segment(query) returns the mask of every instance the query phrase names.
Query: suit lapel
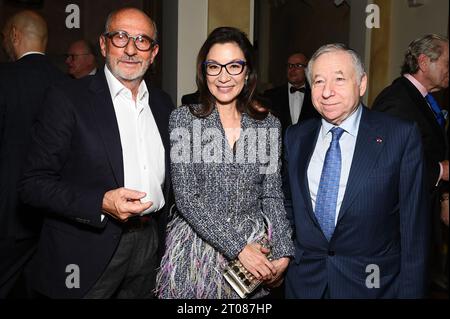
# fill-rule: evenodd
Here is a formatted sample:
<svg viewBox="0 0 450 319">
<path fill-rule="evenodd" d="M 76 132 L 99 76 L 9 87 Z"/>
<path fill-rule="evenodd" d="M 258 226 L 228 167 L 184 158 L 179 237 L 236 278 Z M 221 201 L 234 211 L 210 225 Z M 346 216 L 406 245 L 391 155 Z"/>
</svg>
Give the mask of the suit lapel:
<svg viewBox="0 0 450 319">
<path fill-rule="evenodd" d="M 300 178 L 298 178 L 300 189 L 302 196 L 305 200 L 305 202 L 308 213 L 316 225 L 320 228 L 320 226 L 315 215 L 313 211 L 310 192 L 309 187 L 307 172 L 310 160 L 314 151 L 321 125 L 321 121 L 317 120 L 315 124 L 308 133 L 305 134 L 300 140 L 302 141 L 299 147 L 298 161 L 299 169 L 298 173 Z"/>
<path fill-rule="evenodd" d="M 161 100 L 157 97 L 155 92 L 151 88 L 147 82 L 147 86 L 149 89 L 149 105 L 156 123 L 160 135 L 165 149 L 168 150 L 170 146 L 169 143 L 168 122 L 166 116 L 167 110 L 167 106 L 161 105 Z"/>
<path fill-rule="evenodd" d="M 109 163 L 112 169 L 118 187 L 124 187 L 124 180 L 123 161 L 121 143 L 119 130 L 113 104 L 111 98 L 104 72 L 100 71 L 93 78 L 90 84 L 91 99 L 91 103 L 95 119 L 109 159 Z"/>
<path fill-rule="evenodd" d="M 165 199 L 167 203 L 168 201 L 169 192 L 170 186 L 170 141 L 168 127 L 167 110 L 168 106 L 162 104 L 164 103 L 161 99 L 161 95 L 154 89 L 150 87 L 149 83 L 146 83 L 147 87 L 149 91 L 149 106 L 156 123 L 158 130 L 160 136 L 164 147 L 165 152 L 165 178 L 164 189 Z"/>
<path fill-rule="evenodd" d="M 286 127 L 290 125 L 292 125 L 292 121 L 290 113 L 289 94 L 288 85 L 286 85 L 285 87 L 284 85 L 283 100 L 283 107 L 282 111 L 285 123 L 287 124 Z"/>
<path fill-rule="evenodd" d="M 369 175 L 378 159 L 384 144 L 385 137 L 380 129 L 376 124 L 372 122 L 369 111 L 365 108 L 363 108 L 356 144 L 345 192 L 338 218 L 338 223 L 343 217 L 350 206 L 361 189 L 361 185 L 367 180 Z"/>
</svg>

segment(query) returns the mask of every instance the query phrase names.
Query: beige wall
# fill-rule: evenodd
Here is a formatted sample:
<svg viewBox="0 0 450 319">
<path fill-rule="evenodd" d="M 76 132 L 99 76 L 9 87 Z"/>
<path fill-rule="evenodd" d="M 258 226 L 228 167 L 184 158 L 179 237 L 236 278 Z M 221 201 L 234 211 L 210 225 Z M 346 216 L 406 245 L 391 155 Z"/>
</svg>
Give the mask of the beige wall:
<svg viewBox="0 0 450 319">
<path fill-rule="evenodd" d="M 180 0 L 178 6 L 178 61 L 177 80 L 178 84 L 177 91 L 177 105 L 181 105 L 181 97 L 186 94 L 196 92 L 196 86 L 195 78 L 196 74 L 196 60 L 199 50 L 207 36 L 208 0 Z"/>
<path fill-rule="evenodd" d="M 381 17 L 381 29 L 372 29 L 372 44 L 370 54 L 369 95 L 369 106 L 383 88 L 389 85 L 394 79 L 400 75 L 400 69 L 403 61 L 404 53 L 411 41 L 427 33 L 434 33 L 441 34 L 448 37 L 449 5 L 449 0 L 419 0 L 425 5 L 418 7 L 408 7 L 408 0 L 374 0 L 374 3 L 380 5 Z"/>
<path fill-rule="evenodd" d="M 391 51 L 390 40 L 392 32 L 392 0 L 374 0 L 374 2 L 380 9 L 380 28 L 376 28 L 372 29 L 370 40 L 371 40 L 369 63 L 368 64 L 368 75 L 369 79 L 368 88 L 368 94 L 367 105 L 371 106 L 378 93 L 386 86 L 390 83 L 389 73 L 390 59 L 389 61 Z"/>
<path fill-rule="evenodd" d="M 449 0 L 421 0 L 425 5 L 415 8 L 409 8 L 406 1 L 391 1 L 392 7 L 392 19 L 391 23 L 392 27 L 390 50 L 389 64 L 389 77 L 391 81 L 395 78 L 399 76 L 400 69 L 405 51 L 411 41 L 427 33 L 435 33 L 447 36 L 449 13 Z"/>
<path fill-rule="evenodd" d="M 252 41 L 253 29 L 253 8 L 254 0 L 190 0 L 178 0 L 177 57 L 176 62 L 177 66 L 176 89 L 176 104 L 180 105 L 182 96 L 186 94 L 194 92 L 196 88 L 195 78 L 196 74 L 196 60 L 198 52 L 210 31 L 219 26 L 233 26 L 241 29 L 248 34 Z M 171 84 L 167 82 L 166 86 L 169 87 Z"/>
<path fill-rule="evenodd" d="M 208 33 L 217 27 L 224 26 L 232 26 L 240 29 L 246 33 L 251 41 L 253 40 L 253 12 L 254 0 L 208 0 Z"/>
</svg>

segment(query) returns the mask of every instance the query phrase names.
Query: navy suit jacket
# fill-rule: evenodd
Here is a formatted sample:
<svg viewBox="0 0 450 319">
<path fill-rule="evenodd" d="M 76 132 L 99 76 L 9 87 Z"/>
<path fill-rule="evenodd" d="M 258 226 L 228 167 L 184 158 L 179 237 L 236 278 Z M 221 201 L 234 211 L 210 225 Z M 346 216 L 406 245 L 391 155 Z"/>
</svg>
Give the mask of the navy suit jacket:
<svg viewBox="0 0 450 319">
<path fill-rule="evenodd" d="M 45 217 L 37 252 L 33 261 L 33 287 L 39 292 L 50 297 L 63 298 L 80 298 L 87 292 L 101 275 L 113 255 L 121 237 L 122 229 L 120 224 L 107 216 L 101 222 L 101 212 L 102 200 L 105 192 L 124 186 L 123 158 L 118 126 L 113 105 L 104 72 L 97 72 L 97 74 L 50 89 L 43 112 L 33 128 L 33 139 L 28 160 L 21 183 L 21 198 L 26 203 L 44 209 L 47 213 Z M 162 91 L 149 87 L 149 103 L 165 148 L 166 174 L 164 192 L 166 201 L 165 209 L 169 206 L 170 177 L 169 176 L 169 145 L 168 122 L 173 105 L 168 95 Z M 66 279 L 70 272 L 66 267 L 73 264 L 78 265 L 80 272 L 80 288 L 66 288 Z"/>
<path fill-rule="evenodd" d="M 286 297 L 291 298 L 322 298 L 327 287 L 330 298 L 422 298 L 425 292 L 428 228 L 426 187 L 423 176 L 424 167 L 420 134 L 415 124 L 364 108 L 362 115 L 349 176 L 336 227 L 330 242 L 326 239 L 312 209 L 307 177 L 307 170 L 322 124 L 318 118 L 288 128 L 285 138 L 285 155 L 287 172 L 284 183 L 287 213 L 293 227 L 296 251 L 295 258 L 290 264 L 286 276 Z M 374 265 L 379 269 L 379 288 L 368 288 L 365 282 L 376 283 Z"/>
</svg>

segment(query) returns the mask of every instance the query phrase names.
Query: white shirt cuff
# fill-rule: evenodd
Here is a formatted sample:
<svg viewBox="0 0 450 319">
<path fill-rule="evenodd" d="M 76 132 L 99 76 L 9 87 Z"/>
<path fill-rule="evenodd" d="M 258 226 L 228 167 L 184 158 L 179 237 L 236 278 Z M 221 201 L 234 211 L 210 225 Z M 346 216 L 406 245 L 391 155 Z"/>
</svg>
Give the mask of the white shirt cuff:
<svg viewBox="0 0 450 319">
<path fill-rule="evenodd" d="M 439 162 L 440 170 L 439 176 L 437 181 L 435 185 L 436 186 L 438 186 L 439 183 L 442 178 L 443 172 L 443 166 L 441 162 Z"/>
</svg>

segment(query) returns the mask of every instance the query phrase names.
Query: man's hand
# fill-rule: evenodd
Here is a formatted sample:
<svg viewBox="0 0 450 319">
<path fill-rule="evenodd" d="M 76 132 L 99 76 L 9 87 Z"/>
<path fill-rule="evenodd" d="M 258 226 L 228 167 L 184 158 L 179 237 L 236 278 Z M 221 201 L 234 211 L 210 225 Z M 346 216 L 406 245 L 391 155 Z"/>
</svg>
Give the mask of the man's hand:
<svg viewBox="0 0 450 319">
<path fill-rule="evenodd" d="M 119 220 L 125 222 L 131 217 L 139 214 L 151 207 L 153 203 L 150 201 L 142 204 L 140 200 L 146 196 L 145 192 L 141 192 L 124 188 L 119 188 L 117 189 L 111 190 L 105 193 L 102 204 L 102 210 L 114 218 Z"/>
<path fill-rule="evenodd" d="M 242 264 L 249 272 L 259 280 L 270 280 L 276 273 L 276 269 L 274 265 L 268 260 L 266 256 L 269 252 L 269 249 L 265 248 L 258 244 L 254 243 L 250 244 L 247 244 L 241 252 L 239 253 L 238 258 Z"/>
<path fill-rule="evenodd" d="M 447 226 L 449 226 L 449 195 L 448 193 L 444 193 L 443 195 L 442 193 L 441 206 L 441 219 L 443 223 Z"/>
<path fill-rule="evenodd" d="M 283 281 L 283 274 L 288 266 L 290 261 L 291 260 L 287 257 L 282 257 L 282 258 L 275 260 L 272 261 L 272 263 L 276 269 L 277 270 L 277 274 L 270 280 L 265 284 L 269 287 L 272 288 L 278 287 Z"/>
</svg>

